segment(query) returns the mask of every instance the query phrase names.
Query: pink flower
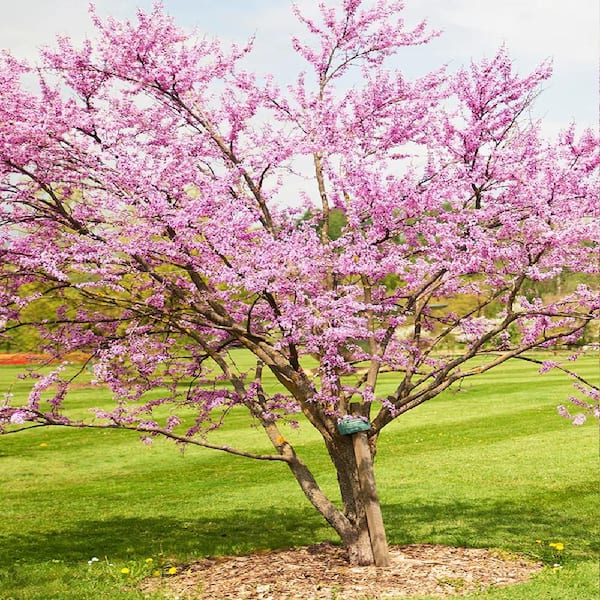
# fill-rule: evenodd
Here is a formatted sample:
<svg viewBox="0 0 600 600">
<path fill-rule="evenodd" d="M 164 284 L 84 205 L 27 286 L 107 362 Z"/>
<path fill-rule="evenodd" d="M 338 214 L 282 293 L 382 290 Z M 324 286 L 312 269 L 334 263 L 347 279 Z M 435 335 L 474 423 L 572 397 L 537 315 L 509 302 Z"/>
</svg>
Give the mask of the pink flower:
<svg viewBox="0 0 600 600">
<path fill-rule="evenodd" d="M 16 411 L 14 412 L 13 412 L 10 418 L 10 422 L 13 424 L 24 424 L 27 418 L 27 413 L 23 411 Z"/>
</svg>

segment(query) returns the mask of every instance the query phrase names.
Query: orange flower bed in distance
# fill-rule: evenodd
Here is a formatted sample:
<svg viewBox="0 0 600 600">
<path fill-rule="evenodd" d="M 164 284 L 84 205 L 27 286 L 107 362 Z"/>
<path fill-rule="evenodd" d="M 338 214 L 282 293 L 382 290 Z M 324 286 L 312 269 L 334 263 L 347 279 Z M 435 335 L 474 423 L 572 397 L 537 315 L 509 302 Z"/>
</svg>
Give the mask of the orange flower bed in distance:
<svg viewBox="0 0 600 600">
<path fill-rule="evenodd" d="M 20 365 L 40 363 L 51 360 L 51 356 L 47 354 L 36 353 L 32 352 L 23 352 L 19 353 L 0 353 L 0 365 Z M 64 360 L 71 362 L 83 362 L 88 358 L 88 355 L 81 353 L 72 353 L 64 357 Z"/>
</svg>

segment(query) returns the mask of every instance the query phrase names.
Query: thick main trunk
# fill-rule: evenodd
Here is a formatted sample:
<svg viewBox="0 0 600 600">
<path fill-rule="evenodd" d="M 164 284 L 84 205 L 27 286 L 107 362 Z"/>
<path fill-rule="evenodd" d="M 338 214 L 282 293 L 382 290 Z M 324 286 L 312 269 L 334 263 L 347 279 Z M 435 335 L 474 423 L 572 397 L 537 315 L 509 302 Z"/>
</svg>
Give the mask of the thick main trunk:
<svg viewBox="0 0 600 600">
<path fill-rule="evenodd" d="M 341 510 L 324 494 L 311 472 L 296 453 L 294 449 L 285 439 L 273 432 L 268 431 L 276 448 L 285 459 L 289 467 L 307 498 L 338 534 L 348 553 L 350 563 L 354 565 L 367 565 L 388 566 L 389 560 L 386 539 L 373 471 L 373 453 L 365 433 L 361 432 L 352 436 L 334 435 L 324 435 L 324 440 L 333 464 L 336 470 L 343 506 Z"/>
<path fill-rule="evenodd" d="M 307 498 L 338 534 L 347 551 L 350 565 L 365 565 L 387 566 L 389 562 L 386 537 L 372 470 L 372 457 L 365 434 L 358 434 L 362 437 L 352 439 L 348 437 L 339 439 L 328 448 L 337 473 L 343 504 L 342 510 L 332 503 L 322 491 L 308 468 L 299 458 L 288 444 L 284 453 L 288 459 L 288 465 Z"/>
<path fill-rule="evenodd" d="M 370 538 L 368 528 L 362 528 L 354 531 L 352 536 L 348 537 L 342 538 L 342 542 L 348 553 L 348 559 L 350 564 L 354 566 L 369 566 L 376 565 Z"/>
<path fill-rule="evenodd" d="M 390 562 L 386 535 L 375 480 L 373 466 L 373 460 L 366 433 L 360 432 L 352 435 L 354 451 L 357 464 L 360 486 L 360 498 L 365 511 L 370 541 L 376 566 L 389 566 Z"/>
<path fill-rule="evenodd" d="M 340 436 L 328 445 L 328 450 L 337 472 L 338 481 L 343 503 L 343 511 L 351 526 L 350 535 L 337 531 L 348 551 L 351 564 L 385 566 L 389 565 L 389 558 L 386 537 L 374 477 L 372 455 L 366 434 L 362 432 L 351 436 Z"/>
<path fill-rule="evenodd" d="M 269 420 L 263 420 L 263 424 L 274 446 L 284 458 L 307 498 L 337 532 L 348 551 L 350 564 L 367 565 L 388 566 L 389 562 L 387 544 L 375 482 L 373 465 L 376 437 L 371 438 L 371 445 L 364 432 L 350 435 L 340 435 L 332 426 L 332 421 L 322 410 L 311 403 L 313 389 L 310 381 L 299 376 L 296 371 L 288 372 L 287 366 L 275 362 L 271 369 L 278 379 L 298 400 L 310 422 L 320 431 L 336 471 L 343 504 L 342 511 L 332 503 L 322 491 L 308 468 L 299 458 L 290 444 L 279 433 L 276 426 Z M 265 349 L 253 347 L 253 342 L 245 339 L 245 343 L 258 357 Z M 261 419 L 262 410 L 257 410 L 257 417 Z"/>
</svg>

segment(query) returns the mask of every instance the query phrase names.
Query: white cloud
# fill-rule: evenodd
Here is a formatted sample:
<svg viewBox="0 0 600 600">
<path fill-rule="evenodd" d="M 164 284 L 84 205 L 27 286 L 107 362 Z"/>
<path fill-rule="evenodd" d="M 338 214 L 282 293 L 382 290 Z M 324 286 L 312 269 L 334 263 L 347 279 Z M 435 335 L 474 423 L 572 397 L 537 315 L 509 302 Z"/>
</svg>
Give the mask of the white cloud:
<svg viewBox="0 0 600 600">
<path fill-rule="evenodd" d="M 572 0 L 568 1 L 532 0 L 434 0 L 428 2 L 437 18 L 465 34 L 465 43 L 472 46 L 504 41 L 513 52 L 537 60 L 546 56 L 554 56 L 558 61 L 568 63 L 596 63 L 597 59 L 600 17 L 599 6 L 595 0 Z"/>
<path fill-rule="evenodd" d="M 52 44 L 58 34 L 71 36 L 74 40 L 79 41 L 93 34 L 93 28 L 88 11 L 89 3 L 85 0 L 20 0 L 16 2 L 0 0 L 0 48 L 8 49 L 17 57 L 35 60 L 41 46 Z M 117 17 L 122 17 L 133 14 L 137 2 L 133 0 L 98 0 L 96 4 L 101 15 L 111 14 Z"/>
<path fill-rule="evenodd" d="M 483 56 L 490 56 L 504 43 L 520 72 L 525 74 L 545 59 L 552 59 L 554 74 L 538 101 L 537 115 L 544 119 L 546 131 L 552 134 L 574 120 L 582 126 L 598 127 L 598 52 L 600 41 L 600 7 L 597 0 L 407 0 L 407 14 L 414 20 L 427 16 L 431 27 L 443 30 L 442 36 L 433 42 L 422 55 L 429 68 L 440 62 L 450 62 L 453 67 Z"/>
</svg>

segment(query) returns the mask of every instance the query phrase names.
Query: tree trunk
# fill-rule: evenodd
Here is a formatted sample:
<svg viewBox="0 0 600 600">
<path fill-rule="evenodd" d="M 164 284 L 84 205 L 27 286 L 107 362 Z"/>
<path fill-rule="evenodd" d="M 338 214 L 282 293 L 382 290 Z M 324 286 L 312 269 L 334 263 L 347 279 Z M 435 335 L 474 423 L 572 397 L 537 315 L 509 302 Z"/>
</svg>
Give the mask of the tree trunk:
<svg viewBox="0 0 600 600">
<path fill-rule="evenodd" d="M 364 507 L 372 551 L 375 565 L 383 567 L 389 566 L 390 562 L 385 529 L 375 482 L 372 456 L 367 437 L 366 432 L 359 432 L 352 435 L 352 439 L 359 477 L 361 501 Z"/>
<path fill-rule="evenodd" d="M 352 526 L 349 532 L 338 532 L 344 545 L 348 549 L 350 563 L 354 565 L 366 565 L 389 566 L 389 557 L 385 533 L 373 470 L 373 460 L 366 433 L 362 432 L 351 436 L 339 436 L 332 443 L 327 445 L 331 459 L 336 469 L 343 505 L 343 513 Z"/>
<path fill-rule="evenodd" d="M 371 566 L 376 564 L 370 539 L 369 532 L 367 527 L 356 527 L 353 531 L 351 536 L 341 536 L 342 542 L 348 553 L 348 560 L 351 565 L 356 566 Z"/>
</svg>

